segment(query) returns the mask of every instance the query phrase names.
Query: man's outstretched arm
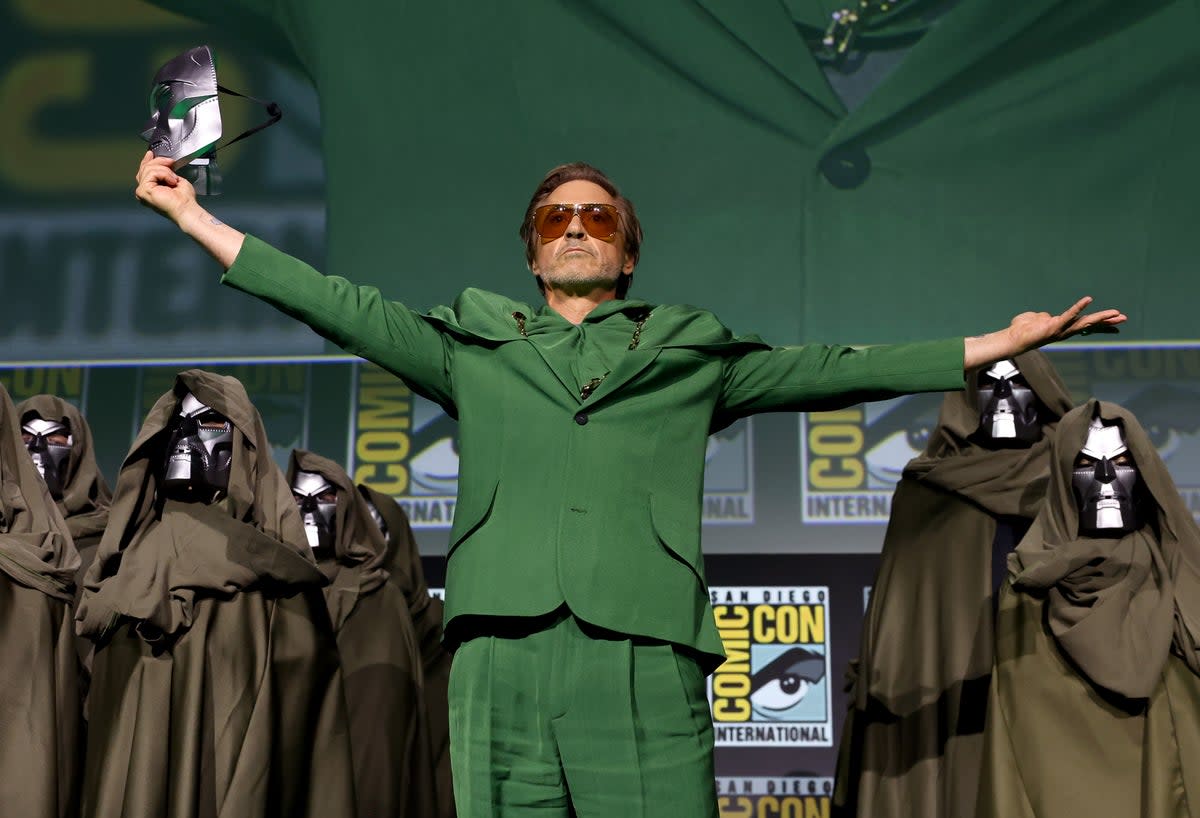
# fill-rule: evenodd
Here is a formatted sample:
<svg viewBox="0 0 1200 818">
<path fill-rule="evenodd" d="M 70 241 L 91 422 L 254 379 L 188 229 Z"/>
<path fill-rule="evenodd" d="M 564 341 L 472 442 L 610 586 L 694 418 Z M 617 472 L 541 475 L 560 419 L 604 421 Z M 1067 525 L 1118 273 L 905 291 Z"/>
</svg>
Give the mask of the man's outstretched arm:
<svg viewBox="0 0 1200 818">
<path fill-rule="evenodd" d="M 716 410 L 722 424 L 738 417 L 765 411 L 827 411 L 867 401 L 884 399 L 904 394 L 962 389 L 965 374 L 994 361 L 1012 357 L 1025 351 L 1084 332 L 1112 332 L 1127 318 L 1116 309 L 1082 314 L 1091 299 L 1084 298 L 1060 315 L 1030 312 L 1017 315 L 1007 328 L 981 336 L 859 348 L 813 344 L 756 350 L 726 361 L 721 397 Z"/>
<path fill-rule="evenodd" d="M 221 282 L 255 296 L 304 323 L 345 350 L 373 362 L 400 377 L 417 392 L 447 408 L 453 404 L 451 369 L 454 342 L 415 312 L 382 296 L 376 287 L 358 286 L 336 276 L 325 276 L 304 263 L 222 223 L 198 204 L 192 186 L 170 168 L 170 160 L 155 158 L 147 152 L 138 171 L 136 195 L 140 202 L 170 219 L 218 261 L 226 271 Z"/>
</svg>

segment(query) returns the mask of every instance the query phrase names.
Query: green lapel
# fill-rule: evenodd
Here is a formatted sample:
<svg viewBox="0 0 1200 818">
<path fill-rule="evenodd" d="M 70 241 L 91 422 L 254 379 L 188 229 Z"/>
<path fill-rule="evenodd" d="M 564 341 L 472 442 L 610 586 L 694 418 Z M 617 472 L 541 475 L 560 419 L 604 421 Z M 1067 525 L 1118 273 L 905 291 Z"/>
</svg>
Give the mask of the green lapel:
<svg viewBox="0 0 1200 818">
<path fill-rule="evenodd" d="M 963 0 L 918 42 L 893 73 L 868 98 L 862 105 L 839 124 L 829 136 L 828 145 L 842 144 L 866 133 L 928 99 L 938 91 L 960 80 L 961 76 L 1018 36 L 1041 23 L 1063 0 L 1023 0 L 1019 3 L 1007 3 L 994 0 Z M 1046 46 L 1051 47 L 1054 38 L 1046 38 Z"/>
<path fill-rule="evenodd" d="M 807 52 L 807 47 L 780 0 L 608 0 L 603 3 L 574 3 L 570 6 L 591 25 L 607 25 L 618 29 L 621 37 L 640 47 L 670 70 L 686 78 L 705 94 L 716 99 L 739 114 L 809 148 L 820 147 L 844 110 Z"/>
<path fill-rule="evenodd" d="M 790 12 L 781 0 L 759 0 L 753 3 L 742 0 L 695 0 L 733 36 L 752 51 L 833 119 L 845 116 L 845 108 L 829 85 L 799 32 Z"/>
</svg>

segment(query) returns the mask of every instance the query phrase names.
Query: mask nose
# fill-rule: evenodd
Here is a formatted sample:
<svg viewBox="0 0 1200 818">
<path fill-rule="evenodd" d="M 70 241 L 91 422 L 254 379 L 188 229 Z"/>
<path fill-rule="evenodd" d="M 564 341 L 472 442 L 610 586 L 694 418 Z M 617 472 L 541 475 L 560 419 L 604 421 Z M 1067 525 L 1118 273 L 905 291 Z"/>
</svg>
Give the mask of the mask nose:
<svg viewBox="0 0 1200 818">
<path fill-rule="evenodd" d="M 27 446 L 28 451 L 32 454 L 43 454 L 48 453 L 48 445 L 45 438 L 40 435 L 33 435 Z"/>
<path fill-rule="evenodd" d="M 297 497 L 301 512 L 306 514 L 311 513 L 315 513 L 317 510 L 317 501 L 315 497 L 310 496 L 306 496 L 302 498 L 298 498 Z"/>
<path fill-rule="evenodd" d="M 1102 458 L 1096 465 L 1094 473 L 1094 477 L 1097 482 L 1108 484 L 1116 481 L 1116 473 L 1115 468 L 1112 463 L 1108 458 Z"/>
<path fill-rule="evenodd" d="M 993 394 L 994 399 L 998 402 L 1005 404 L 1013 398 L 1013 391 L 1009 380 L 1002 378 L 995 383 Z"/>
</svg>

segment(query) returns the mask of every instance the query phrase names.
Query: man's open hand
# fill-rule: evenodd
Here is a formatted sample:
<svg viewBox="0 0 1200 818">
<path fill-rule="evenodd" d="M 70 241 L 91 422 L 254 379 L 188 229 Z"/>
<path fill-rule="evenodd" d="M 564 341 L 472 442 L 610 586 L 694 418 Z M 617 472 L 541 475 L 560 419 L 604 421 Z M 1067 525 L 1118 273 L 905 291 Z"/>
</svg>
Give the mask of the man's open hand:
<svg viewBox="0 0 1200 818">
<path fill-rule="evenodd" d="M 1118 332 L 1117 325 L 1127 320 L 1126 316 L 1117 309 L 1102 310 L 1084 315 L 1083 311 L 1093 300 L 1089 295 L 1082 298 L 1061 314 L 1054 315 L 1044 312 L 1026 312 L 1015 316 L 1006 331 L 1010 337 L 1016 354 L 1077 335 L 1101 332 L 1112 333 Z"/>
<path fill-rule="evenodd" d="M 969 371 L 992 362 L 1013 357 L 1026 351 L 1081 334 L 1118 332 L 1117 326 L 1128 318 L 1117 309 L 1102 310 L 1084 315 L 1083 310 L 1094 300 L 1089 296 L 1081 299 L 1063 313 L 1056 315 L 1044 312 L 1028 312 L 1017 315 L 1006 329 L 980 336 L 970 337 L 965 340 L 964 369 Z"/>
</svg>

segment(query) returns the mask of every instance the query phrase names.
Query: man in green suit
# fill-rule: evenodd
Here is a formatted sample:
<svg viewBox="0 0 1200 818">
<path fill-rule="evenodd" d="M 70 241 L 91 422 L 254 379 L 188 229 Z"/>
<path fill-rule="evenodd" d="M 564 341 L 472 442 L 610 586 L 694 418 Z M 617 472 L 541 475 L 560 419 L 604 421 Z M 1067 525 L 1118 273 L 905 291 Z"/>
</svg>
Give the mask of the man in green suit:
<svg viewBox="0 0 1200 818">
<path fill-rule="evenodd" d="M 704 449 L 708 433 L 754 412 L 827 409 L 905 393 L 962 389 L 964 371 L 1091 328 L 1107 328 L 1126 319 L 1115 309 L 1084 315 L 1085 298 L 1061 315 L 1023 313 L 1006 330 L 970 338 L 858 349 L 817 345 L 772 348 L 754 336 L 735 337 L 708 311 L 625 299 L 640 249 L 641 229 L 632 205 L 601 172 L 581 163 L 554 168 L 536 189 L 521 225 L 527 258 L 547 303 L 536 307 L 470 288 L 451 305 L 423 315 L 383 298 L 378 290 L 327 276 L 214 218 L 199 205 L 189 184 L 148 153 L 138 173 L 138 199 L 176 222 L 226 268 L 223 282 L 266 300 L 347 350 L 380 364 L 460 421 L 460 490 L 448 555 L 446 638 L 458 647 L 450 683 L 452 751 L 457 809 L 464 816 L 716 816 L 712 763 L 712 734 L 703 680 L 724 658 L 707 595 L 699 538 Z M 479 214 L 464 207 L 464 238 Z"/>
</svg>

